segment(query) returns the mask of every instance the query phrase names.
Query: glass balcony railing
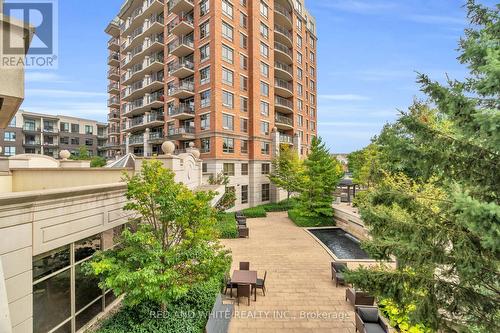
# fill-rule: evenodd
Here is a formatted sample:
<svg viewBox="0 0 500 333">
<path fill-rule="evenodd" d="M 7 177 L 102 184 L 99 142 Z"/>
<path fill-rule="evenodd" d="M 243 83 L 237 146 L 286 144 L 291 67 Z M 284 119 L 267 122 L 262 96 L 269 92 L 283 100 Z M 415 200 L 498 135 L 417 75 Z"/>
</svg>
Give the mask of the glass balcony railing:
<svg viewBox="0 0 500 333">
<path fill-rule="evenodd" d="M 275 96 L 275 104 L 281 106 L 286 107 L 292 109 L 293 109 L 293 102 L 285 98 L 279 96 Z"/>
<path fill-rule="evenodd" d="M 275 78 L 275 87 L 280 87 L 278 88 L 286 89 L 290 91 L 293 91 L 293 85 L 291 83 L 284 80 Z"/>
<path fill-rule="evenodd" d="M 185 103 L 181 103 L 176 106 L 175 106 L 171 109 L 169 114 L 170 116 L 174 116 L 180 114 L 190 114 L 194 115 L 195 113 L 194 106 L 191 104 Z"/>
<path fill-rule="evenodd" d="M 275 122 L 278 123 L 287 125 L 292 126 L 293 126 L 293 119 L 282 115 L 276 114 L 275 118 Z"/>
<path fill-rule="evenodd" d="M 291 49 L 285 45 L 281 43 L 275 41 L 274 44 L 275 50 L 281 51 L 282 52 L 286 54 L 292 58 L 293 58 L 293 53 Z"/>
</svg>

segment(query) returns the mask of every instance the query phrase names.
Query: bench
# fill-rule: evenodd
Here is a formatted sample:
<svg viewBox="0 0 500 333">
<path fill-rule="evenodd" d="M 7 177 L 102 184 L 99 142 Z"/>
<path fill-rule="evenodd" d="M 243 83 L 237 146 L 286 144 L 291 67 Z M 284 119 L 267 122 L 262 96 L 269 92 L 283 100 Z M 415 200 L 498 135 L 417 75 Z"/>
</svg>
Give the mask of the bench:
<svg viewBox="0 0 500 333">
<path fill-rule="evenodd" d="M 220 293 L 217 297 L 207 323 L 205 327 L 205 333 L 227 333 L 230 321 L 232 317 L 234 308 L 233 304 L 223 304 L 222 300 L 222 296 Z"/>
</svg>

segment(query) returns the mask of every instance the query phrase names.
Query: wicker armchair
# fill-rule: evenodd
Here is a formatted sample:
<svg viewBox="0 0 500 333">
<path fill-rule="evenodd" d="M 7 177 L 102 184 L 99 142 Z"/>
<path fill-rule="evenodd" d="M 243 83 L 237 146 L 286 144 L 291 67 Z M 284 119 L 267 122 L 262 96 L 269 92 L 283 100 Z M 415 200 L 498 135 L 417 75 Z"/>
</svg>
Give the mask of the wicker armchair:
<svg viewBox="0 0 500 333">
<path fill-rule="evenodd" d="M 362 291 L 356 290 L 353 288 L 347 288 L 346 291 L 346 301 L 350 301 L 354 306 L 358 305 L 362 305 L 373 306 L 375 299 L 375 298 L 367 293 Z"/>
<path fill-rule="evenodd" d="M 331 265 L 332 280 L 336 279 L 335 280 L 337 288 L 339 284 L 344 285 L 345 285 L 345 281 L 344 277 L 343 272 L 347 270 L 347 265 L 344 263 L 336 262 L 332 262 Z"/>
<path fill-rule="evenodd" d="M 379 314 L 377 307 L 367 306 L 356 306 L 355 311 L 356 332 L 365 333 L 390 333 L 389 327 L 387 324 Z"/>
</svg>

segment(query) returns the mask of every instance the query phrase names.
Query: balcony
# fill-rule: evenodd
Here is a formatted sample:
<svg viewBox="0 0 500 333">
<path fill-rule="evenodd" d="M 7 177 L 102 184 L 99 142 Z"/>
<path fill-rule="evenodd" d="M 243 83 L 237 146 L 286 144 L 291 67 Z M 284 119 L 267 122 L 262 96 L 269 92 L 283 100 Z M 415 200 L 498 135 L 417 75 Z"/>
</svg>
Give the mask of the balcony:
<svg viewBox="0 0 500 333">
<path fill-rule="evenodd" d="M 194 0 L 172 0 L 170 1 L 169 2 L 169 10 L 174 13 L 179 15 L 179 13 L 192 11 L 194 8 Z"/>
<path fill-rule="evenodd" d="M 146 124 L 149 126 L 147 127 L 152 127 L 162 125 L 164 124 L 164 114 L 162 113 L 150 113 L 150 114 L 146 116 Z"/>
<path fill-rule="evenodd" d="M 194 63 L 188 60 L 179 60 L 168 64 L 168 67 L 169 75 L 182 79 L 192 75 L 194 74 Z"/>
<path fill-rule="evenodd" d="M 150 54 L 154 54 L 156 52 L 160 52 L 164 50 L 164 39 L 163 34 L 156 34 L 152 39 L 141 44 L 134 48 L 126 58 L 122 60 L 122 67 L 124 70 L 132 67 L 135 65 L 140 63 L 144 61 L 143 59 L 146 53 Z"/>
<path fill-rule="evenodd" d="M 149 36 L 153 34 L 162 34 L 165 28 L 164 21 L 163 13 L 156 15 L 154 14 L 147 18 L 148 20 L 142 26 L 138 26 L 132 33 L 124 45 L 123 52 L 127 52 L 132 49 L 144 42 L 145 37 Z"/>
<path fill-rule="evenodd" d="M 293 62 L 293 54 L 292 49 L 281 43 L 275 41 L 274 45 L 275 55 L 275 59 L 281 62 L 288 64 L 292 64 Z"/>
<path fill-rule="evenodd" d="M 26 147 L 40 147 L 41 145 L 41 143 L 39 139 L 35 140 L 25 140 L 27 139 L 23 140 L 23 146 Z"/>
<path fill-rule="evenodd" d="M 283 6 L 275 1 L 274 6 L 274 22 L 282 26 L 288 26 L 289 28 L 293 28 L 292 17 L 292 13 L 291 9 L 288 9 Z"/>
<path fill-rule="evenodd" d="M 113 97 L 108 100 L 108 107 L 113 108 L 119 108 L 120 106 L 120 101 L 118 97 Z"/>
<path fill-rule="evenodd" d="M 129 85 L 141 77 L 145 75 L 145 73 L 158 72 L 164 69 L 164 55 L 162 51 L 158 53 L 152 54 L 146 57 L 142 64 L 138 64 L 135 66 L 123 77 L 122 82 L 123 85 Z"/>
<path fill-rule="evenodd" d="M 138 145 L 143 145 L 144 143 L 144 136 L 142 135 L 137 135 L 135 136 L 130 136 L 128 144 L 131 146 Z"/>
<path fill-rule="evenodd" d="M 108 49 L 115 52 L 119 52 L 120 50 L 119 40 L 117 38 L 113 37 L 108 42 Z"/>
<path fill-rule="evenodd" d="M 284 80 L 277 78 L 275 78 L 275 86 L 274 84 L 275 89 L 275 93 L 281 96 L 286 98 L 293 97 L 293 84 Z"/>
<path fill-rule="evenodd" d="M 194 106 L 190 104 L 186 103 L 181 103 L 173 108 L 170 112 L 169 116 L 173 119 L 175 119 L 184 120 L 194 118 L 195 114 Z"/>
<path fill-rule="evenodd" d="M 168 92 L 168 96 L 175 98 L 182 99 L 195 96 L 194 95 L 194 82 L 190 81 L 186 82 L 181 82 L 177 85 L 175 85 L 171 87 L 169 87 Z"/>
<path fill-rule="evenodd" d="M 59 131 L 57 127 L 53 126 L 45 126 L 43 129 L 43 133 L 47 134 L 51 135 L 49 134 L 54 134 L 54 135 L 59 133 Z"/>
<path fill-rule="evenodd" d="M 144 78 L 144 80 L 135 82 L 130 86 L 125 89 L 125 93 L 122 99 L 126 101 L 131 101 L 138 98 L 143 95 L 147 93 L 151 93 L 160 89 L 164 87 L 164 77 L 163 72 L 159 72 L 152 75 L 148 77 Z"/>
<path fill-rule="evenodd" d="M 194 23 L 193 14 L 187 15 L 183 14 L 179 16 L 178 16 L 168 24 L 168 32 L 175 35 L 180 36 L 186 35 L 194 31 Z"/>
<path fill-rule="evenodd" d="M 169 54 L 175 55 L 179 58 L 181 58 L 186 56 L 194 52 L 194 45 L 193 38 L 191 37 L 181 36 L 183 37 L 177 37 L 174 41 L 169 44 L 168 43 L 168 48 Z"/>
<path fill-rule="evenodd" d="M 120 57 L 118 53 L 113 53 L 108 56 L 108 65 L 115 67 L 119 67 L 120 63 Z"/>
<path fill-rule="evenodd" d="M 120 79 L 119 71 L 118 68 L 111 68 L 108 72 L 108 79 L 115 81 L 119 81 Z"/>
<path fill-rule="evenodd" d="M 287 130 L 292 130 L 294 125 L 294 123 L 293 118 L 291 118 L 284 116 L 280 114 L 276 114 L 275 117 L 275 124 L 278 129 Z"/>
<path fill-rule="evenodd" d="M 118 135 L 120 134 L 120 130 L 119 126 L 116 125 L 112 126 L 114 125 L 110 126 L 108 131 L 109 131 L 108 135 Z"/>
<path fill-rule="evenodd" d="M 288 144 L 293 145 L 293 137 L 289 135 L 281 133 L 279 135 L 279 142 L 282 144 Z"/>
<path fill-rule="evenodd" d="M 59 143 L 55 141 L 51 142 L 44 142 L 43 145 L 45 147 L 51 148 L 52 147 L 58 147 L 59 145 Z"/>
<path fill-rule="evenodd" d="M 275 76 L 282 80 L 289 81 L 293 80 L 293 70 L 292 66 L 286 64 L 281 62 L 276 61 L 275 64 Z"/>
<path fill-rule="evenodd" d="M 293 102 L 285 98 L 279 96 L 275 96 L 275 110 L 286 114 L 293 113 Z"/>
<path fill-rule="evenodd" d="M 120 92 L 119 87 L 119 83 L 117 82 L 113 82 L 108 85 L 108 93 L 114 95 L 119 95 Z"/>
<path fill-rule="evenodd" d="M 163 143 L 164 139 L 165 140 L 163 132 L 151 132 L 149 135 L 148 142 L 151 143 Z"/>
<path fill-rule="evenodd" d="M 142 117 L 138 117 L 128 121 L 127 124 L 126 130 L 127 132 L 136 131 L 140 130 L 144 128 L 144 118 Z"/>
<path fill-rule="evenodd" d="M 120 115 L 118 110 L 116 109 L 111 111 L 108 115 L 108 121 L 111 122 L 119 122 L 120 120 Z"/>
<path fill-rule="evenodd" d="M 291 31 L 282 26 L 276 24 L 274 27 L 275 36 L 275 40 L 284 44 L 288 44 L 289 48 L 293 48 L 293 37 Z"/>
<path fill-rule="evenodd" d="M 163 91 L 158 91 L 144 97 L 131 102 L 127 103 L 123 114 L 126 117 L 131 117 L 135 115 L 142 114 L 152 109 L 156 109 L 164 106 L 164 98 Z"/>
<path fill-rule="evenodd" d="M 26 132 L 35 132 L 40 133 L 41 131 L 41 130 L 40 126 L 31 125 L 25 124 L 23 127 L 23 131 Z"/>
<path fill-rule="evenodd" d="M 168 137 L 169 139 L 182 141 L 187 140 L 194 140 L 195 138 L 195 128 L 186 126 L 182 127 L 169 129 L 168 133 Z"/>
</svg>

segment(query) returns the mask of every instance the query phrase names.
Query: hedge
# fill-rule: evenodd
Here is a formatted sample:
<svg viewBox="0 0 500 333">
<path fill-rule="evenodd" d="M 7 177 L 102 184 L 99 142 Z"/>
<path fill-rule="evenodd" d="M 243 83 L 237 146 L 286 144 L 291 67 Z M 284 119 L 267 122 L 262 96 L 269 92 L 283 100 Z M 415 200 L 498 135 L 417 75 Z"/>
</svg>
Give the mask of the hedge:
<svg viewBox="0 0 500 333">
<path fill-rule="evenodd" d="M 216 227 L 219 234 L 219 238 L 224 239 L 230 239 L 238 237 L 238 233 L 236 221 L 234 213 L 223 213 L 218 215 Z"/>
<path fill-rule="evenodd" d="M 287 211 L 294 208 L 297 202 L 296 199 L 287 199 L 277 203 L 270 203 L 243 210 L 243 212 L 247 218 L 259 218 L 266 217 L 268 212 L 278 212 Z"/>
</svg>

